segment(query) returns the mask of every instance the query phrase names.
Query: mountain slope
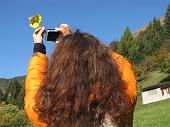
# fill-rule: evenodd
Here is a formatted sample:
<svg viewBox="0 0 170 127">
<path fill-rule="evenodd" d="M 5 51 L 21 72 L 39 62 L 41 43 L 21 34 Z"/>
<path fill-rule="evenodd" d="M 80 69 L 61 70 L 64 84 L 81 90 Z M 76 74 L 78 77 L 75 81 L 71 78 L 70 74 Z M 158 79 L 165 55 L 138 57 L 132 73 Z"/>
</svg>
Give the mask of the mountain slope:
<svg viewBox="0 0 170 127">
<path fill-rule="evenodd" d="M 138 36 L 140 32 L 145 32 L 147 28 L 149 25 L 150 24 L 143 26 L 143 27 L 138 29 L 137 31 L 132 33 L 133 36 L 136 37 Z M 161 25 L 164 25 L 164 19 L 166 18 L 162 17 L 160 18 L 159 18 Z"/>
<path fill-rule="evenodd" d="M 25 76 L 21 76 L 19 77 L 15 77 L 10 79 L 0 78 L 0 88 L 3 92 L 4 93 L 5 93 L 9 85 L 9 82 L 12 80 L 17 79 L 19 83 L 20 84 L 24 84 L 25 80 Z"/>
</svg>

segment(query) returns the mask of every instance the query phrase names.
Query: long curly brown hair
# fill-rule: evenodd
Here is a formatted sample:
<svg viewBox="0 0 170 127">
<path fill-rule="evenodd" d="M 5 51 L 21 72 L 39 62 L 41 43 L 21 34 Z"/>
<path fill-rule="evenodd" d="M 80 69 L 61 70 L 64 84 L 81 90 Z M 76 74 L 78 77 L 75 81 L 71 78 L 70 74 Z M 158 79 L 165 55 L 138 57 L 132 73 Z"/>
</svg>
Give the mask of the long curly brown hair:
<svg viewBox="0 0 170 127">
<path fill-rule="evenodd" d="M 126 88 L 124 82 L 121 78 L 121 74 L 119 71 L 116 61 L 112 58 L 112 54 L 111 50 L 100 41 L 93 36 L 87 33 L 83 33 L 77 30 L 75 33 L 65 36 L 61 41 L 55 49 L 51 56 L 47 71 L 45 75 L 45 78 L 40 87 L 35 97 L 36 108 L 34 110 L 38 112 L 40 121 L 47 123 L 48 127 L 102 127 L 102 121 L 104 121 L 106 112 L 111 117 L 111 121 L 118 127 L 126 127 L 130 123 L 128 113 L 131 112 L 129 106 L 130 105 L 125 93 Z"/>
</svg>

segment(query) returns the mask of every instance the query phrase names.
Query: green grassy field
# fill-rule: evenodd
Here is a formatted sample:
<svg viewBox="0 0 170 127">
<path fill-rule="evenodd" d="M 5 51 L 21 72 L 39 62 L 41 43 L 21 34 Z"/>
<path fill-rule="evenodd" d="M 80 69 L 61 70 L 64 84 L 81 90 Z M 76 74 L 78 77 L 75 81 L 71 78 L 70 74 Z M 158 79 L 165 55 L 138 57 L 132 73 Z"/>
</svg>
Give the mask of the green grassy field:
<svg viewBox="0 0 170 127">
<path fill-rule="evenodd" d="M 170 99 L 165 100 L 149 104 L 143 105 L 142 102 L 142 98 L 140 95 L 138 98 L 137 104 L 135 109 L 134 118 L 134 127 L 170 127 Z M 154 71 L 156 72 L 152 72 L 148 79 L 147 79 L 144 81 L 139 83 L 139 86 L 140 84 L 142 88 L 146 88 L 144 87 L 155 85 L 155 84 L 160 82 L 160 81 L 168 76 L 168 74 L 157 72 L 159 71 Z"/>
<path fill-rule="evenodd" d="M 141 100 L 142 100 L 140 96 L 138 99 L 138 101 L 135 109 L 134 120 L 134 127 L 170 127 L 170 99 L 164 100 L 165 101 L 160 101 L 158 102 L 145 105 L 142 104 Z"/>
<path fill-rule="evenodd" d="M 158 71 L 153 71 L 155 72 L 151 72 L 149 77 L 147 77 L 149 78 L 139 83 L 139 85 L 143 86 L 141 87 L 143 88 L 154 85 L 160 82 L 160 81 L 168 76 L 168 74 L 162 73 L 161 73 Z"/>
</svg>

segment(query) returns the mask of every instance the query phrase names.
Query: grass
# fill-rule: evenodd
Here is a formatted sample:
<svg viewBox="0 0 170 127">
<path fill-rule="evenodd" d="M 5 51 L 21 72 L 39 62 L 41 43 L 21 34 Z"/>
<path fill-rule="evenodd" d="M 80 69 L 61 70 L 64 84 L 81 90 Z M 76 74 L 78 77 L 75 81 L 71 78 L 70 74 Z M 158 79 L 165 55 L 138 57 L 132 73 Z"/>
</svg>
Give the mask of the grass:
<svg viewBox="0 0 170 127">
<path fill-rule="evenodd" d="M 153 71 L 155 72 L 151 72 L 149 77 L 145 80 L 139 83 L 139 85 L 143 86 L 141 87 L 143 88 L 154 85 L 160 82 L 160 81 L 168 76 L 168 74 L 162 73 L 158 71 Z"/>
<path fill-rule="evenodd" d="M 144 105 L 142 103 L 142 98 L 140 95 L 138 98 L 137 104 L 135 108 L 134 119 L 133 124 L 134 122 L 134 127 L 170 127 L 170 99 L 169 99 L 162 101 L 157 102 Z M 168 76 L 168 74 L 162 73 L 158 72 L 160 71 L 154 71 L 156 72 L 151 72 L 150 76 L 145 80 L 139 83 L 139 85 L 143 88 L 154 85 L 160 82 L 160 81 Z"/>
<path fill-rule="evenodd" d="M 170 127 L 170 99 L 164 100 L 165 101 L 160 101 L 158 102 L 145 105 L 142 105 L 142 102 L 141 95 L 138 99 L 138 101 L 135 109 L 134 118 L 134 127 Z"/>
</svg>

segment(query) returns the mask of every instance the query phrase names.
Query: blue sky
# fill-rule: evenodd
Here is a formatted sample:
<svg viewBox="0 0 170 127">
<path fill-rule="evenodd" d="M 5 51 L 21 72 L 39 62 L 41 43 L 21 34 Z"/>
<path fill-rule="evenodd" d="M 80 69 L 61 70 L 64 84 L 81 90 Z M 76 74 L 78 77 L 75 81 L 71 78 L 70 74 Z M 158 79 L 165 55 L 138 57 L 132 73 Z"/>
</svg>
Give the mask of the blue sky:
<svg viewBox="0 0 170 127">
<path fill-rule="evenodd" d="M 29 25 L 28 17 L 37 13 L 43 16 L 43 25 L 47 28 L 53 28 L 57 26 L 62 23 L 66 23 L 70 24 L 73 28 L 77 28 L 83 31 L 88 32 L 99 38 L 101 40 L 107 45 L 114 39 L 120 39 L 126 26 L 130 28 L 133 33 L 139 28 L 146 25 L 150 21 L 152 20 L 154 16 L 158 18 L 164 16 L 167 6 L 170 2 L 170 0 L 59 0 L 6 0 L 0 2 L 0 14 L 1 18 L 0 23 L 0 45 L 0 78 L 10 78 L 18 76 L 26 75 L 27 71 L 27 67 L 32 53 L 33 46 L 32 37 L 33 29 L 30 28 Z M 47 50 L 48 57 L 55 46 L 52 42 L 45 42 Z"/>
</svg>

